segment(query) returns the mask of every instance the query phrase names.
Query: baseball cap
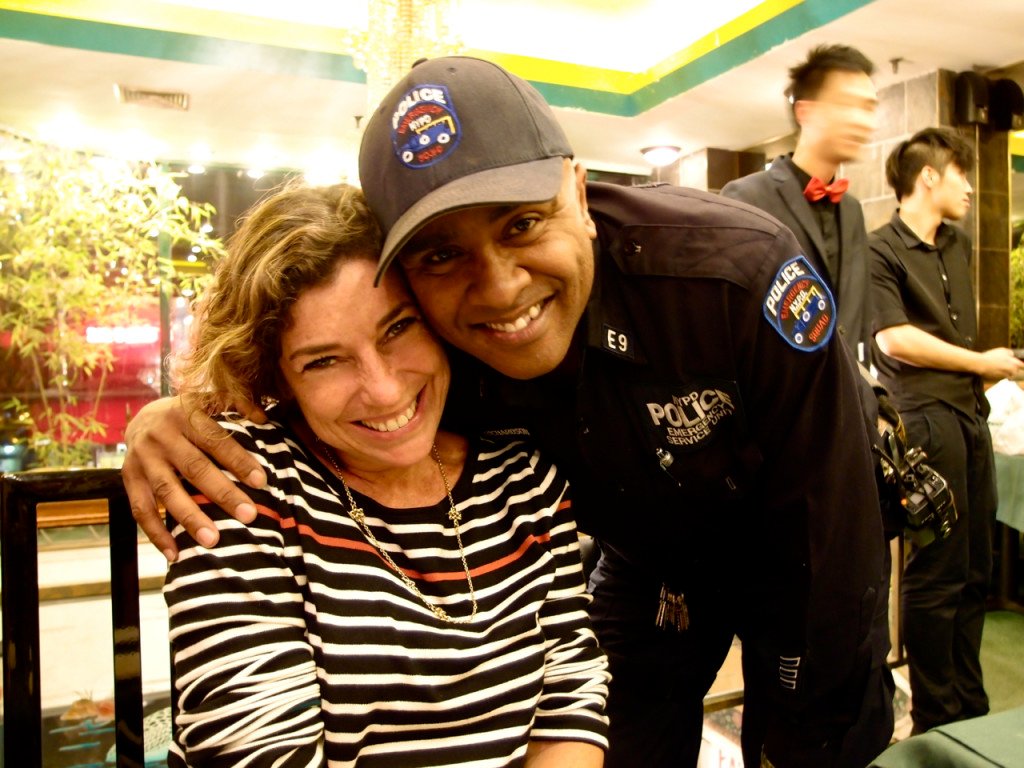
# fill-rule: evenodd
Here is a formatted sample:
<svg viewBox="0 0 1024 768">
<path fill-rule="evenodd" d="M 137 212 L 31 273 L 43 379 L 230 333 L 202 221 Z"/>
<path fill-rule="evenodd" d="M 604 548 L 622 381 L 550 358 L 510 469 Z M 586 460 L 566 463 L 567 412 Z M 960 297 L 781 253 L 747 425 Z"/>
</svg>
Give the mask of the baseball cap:
<svg viewBox="0 0 1024 768">
<path fill-rule="evenodd" d="M 396 254 L 423 225 L 445 214 L 469 207 L 537 202 L 556 198 L 562 182 L 563 158 L 572 156 L 571 148 L 550 107 L 532 85 L 491 62 L 471 57 L 443 57 L 419 62 L 387 94 L 366 125 L 359 152 L 359 176 L 364 195 L 386 234 L 375 282 L 379 281 Z"/>
</svg>

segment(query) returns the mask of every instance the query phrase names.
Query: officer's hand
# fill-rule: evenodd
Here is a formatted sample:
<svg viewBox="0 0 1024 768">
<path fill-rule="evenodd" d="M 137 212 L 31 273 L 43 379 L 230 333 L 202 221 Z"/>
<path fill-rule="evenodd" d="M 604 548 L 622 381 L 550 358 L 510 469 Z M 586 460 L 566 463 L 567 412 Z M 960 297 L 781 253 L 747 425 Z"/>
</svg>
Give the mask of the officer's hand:
<svg viewBox="0 0 1024 768">
<path fill-rule="evenodd" d="M 998 347 L 980 353 L 981 364 L 977 372 L 982 378 L 992 381 L 1015 377 L 1024 374 L 1024 362 L 1015 358 L 1013 350 L 1003 347 Z"/>
<path fill-rule="evenodd" d="M 250 499 L 209 460 L 208 454 L 251 487 L 260 489 L 266 482 L 266 476 L 256 461 L 218 425 L 183 398 L 165 398 L 145 405 L 130 422 L 125 434 L 127 452 L 122 470 L 123 481 L 129 496 L 133 515 L 148 538 L 171 561 L 177 557 L 177 548 L 161 517 L 157 505 L 162 505 L 203 546 L 214 546 L 219 538 L 217 529 L 186 492 L 179 479 L 178 472 L 212 501 L 244 524 L 255 519 L 256 510 Z M 252 415 L 259 417 L 262 412 L 249 408 Z"/>
</svg>

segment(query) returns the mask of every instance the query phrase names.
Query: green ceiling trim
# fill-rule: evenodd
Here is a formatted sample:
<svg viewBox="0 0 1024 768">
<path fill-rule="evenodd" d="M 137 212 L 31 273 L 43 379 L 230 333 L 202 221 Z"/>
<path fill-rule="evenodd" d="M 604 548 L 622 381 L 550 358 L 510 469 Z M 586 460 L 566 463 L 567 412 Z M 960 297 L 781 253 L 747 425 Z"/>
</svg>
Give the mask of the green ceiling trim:
<svg viewBox="0 0 1024 768">
<path fill-rule="evenodd" d="M 532 81 L 549 103 L 557 107 L 573 108 L 626 117 L 636 116 L 723 73 L 752 60 L 784 42 L 804 34 L 868 4 L 875 0 L 806 0 L 672 72 L 656 82 L 647 85 L 630 94 L 618 94 L 579 87 Z"/>
<path fill-rule="evenodd" d="M 356 68 L 350 55 L 120 25 L 27 12 L 0 9 L 0 36 L 79 49 L 317 78 L 365 84 L 365 74 Z M 628 95 L 588 87 L 531 80 L 551 105 L 625 117 L 638 115 L 727 71 L 759 57 L 772 48 L 869 4 L 872 0 L 806 0 Z M 473 52 L 486 57 L 487 52 Z"/>
<path fill-rule="evenodd" d="M 633 115 L 639 114 L 745 63 L 752 61 L 777 46 L 835 20 L 874 1 L 870 0 L 804 0 L 804 1 L 744 33 L 657 81 L 639 89 L 631 95 Z"/>
<path fill-rule="evenodd" d="M 204 36 L 0 9 L 0 36 L 8 38 L 78 49 L 175 61 L 249 69 L 274 73 L 346 81 L 360 84 L 365 83 L 365 74 L 355 66 L 350 56 L 325 52 L 230 40 Z"/>
<path fill-rule="evenodd" d="M 617 116 L 629 117 L 637 114 L 632 95 L 602 91 L 566 85 L 562 85 L 536 81 L 531 81 L 547 102 L 554 107 L 561 107 Z"/>
</svg>

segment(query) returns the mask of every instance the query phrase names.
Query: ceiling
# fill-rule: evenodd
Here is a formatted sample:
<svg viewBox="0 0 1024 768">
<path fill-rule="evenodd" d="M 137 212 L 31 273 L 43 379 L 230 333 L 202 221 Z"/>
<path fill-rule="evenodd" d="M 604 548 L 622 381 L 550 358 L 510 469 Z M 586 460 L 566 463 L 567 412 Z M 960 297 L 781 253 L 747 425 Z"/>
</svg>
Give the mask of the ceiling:
<svg viewBox="0 0 1024 768">
<path fill-rule="evenodd" d="M 792 131 L 782 93 L 787 71 L 813 44 L 840 42 L 858 47 L 876 63 L 878 87 L 942 68 L 955 70 L 1003 68 L 1024 60 L 1024 2 L 1017 0 L 793 0 L 637 0 L 464 0 L 452 24 L 469 53 L 496 59 L 536 84 L 556 108 L 580 159 L 591 169 L 647 174 L 639 149 L 653 144 L 673 144 L 690 151 L 710 146 L 744 150 Z M 76 0 L 0 0 L 0 126 L 47 139 L 58 126 L 73 126 L 73 141 L 86 149 L 149 154 L 159 159 L 274 168 L 336 167 L 353 179 L 354 152 L 358 142 L 357 117 L 366 113 L 366 86 L 340 41 L 344 30 L 366 25 L 365 0 Z M 188 111 L 116 102 L 114 83 L 145 90 L 188 93 Z"/>
</svg>

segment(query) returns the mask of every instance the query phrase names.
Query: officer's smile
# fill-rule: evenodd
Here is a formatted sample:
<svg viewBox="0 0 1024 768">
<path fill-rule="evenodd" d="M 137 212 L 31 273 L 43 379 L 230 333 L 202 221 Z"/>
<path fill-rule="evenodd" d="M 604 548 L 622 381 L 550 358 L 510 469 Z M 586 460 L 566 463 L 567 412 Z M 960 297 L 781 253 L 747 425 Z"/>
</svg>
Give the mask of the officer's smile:
<svg viewBox="0 0 1024 768">
<path fill-rule="evenodd" d="M 593 278 L 593 251 L 591 243 L 597 229 L 586 213 L 585 187 L 586 171 L 565 159 L 563 185 L 555 199 L 514 206 L 483 206 L 453 211 L 425 225 L 416 242 L 430 244 L 429 248 L 410 251 L 402 262 L 408 280 L 430 324 L 442 338 L 511 378 L 526 379 L 547 374 L 563 361 L 589 296 Z"/>
<path fill-rule="evenodd" d="M 523 330 L 533 323 L 541 314 L 548 300 L 546 299 L 532 305 L 523 313 L 511 320 L 507 321 L 493 321 L 479 324 L 488 329 L 501 333 L 515 333 Z"/>
</svg>

